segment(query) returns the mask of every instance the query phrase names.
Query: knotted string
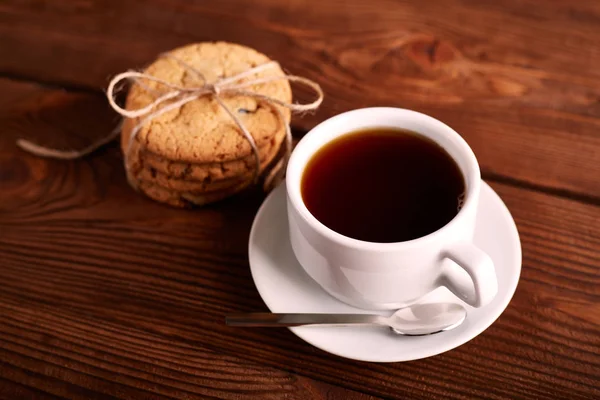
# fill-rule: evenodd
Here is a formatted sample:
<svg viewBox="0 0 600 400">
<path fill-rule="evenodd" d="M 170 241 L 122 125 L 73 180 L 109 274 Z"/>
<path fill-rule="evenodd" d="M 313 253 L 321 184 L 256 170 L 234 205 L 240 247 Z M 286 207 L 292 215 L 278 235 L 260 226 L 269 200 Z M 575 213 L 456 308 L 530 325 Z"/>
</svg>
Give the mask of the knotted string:
<svg viewBox="0 0 600 400">
<path fill-rule="evenodd" d="M 200 81 L 199 86 L 181 86 L 145 73 L 130 71 L 118 74 L 110 82 L 107 91 L 107 96 L 110 106 L 124 118 L 141 118 L 140 122 L 134 127 L 130 135 L 125 157 L 125 165 L 130 183 L 134 181 L 130 175 L 128 159 L 134 141 L 142 127 L 149 121 L 161 115 L 202 97 L 211 96 L 232 119 L 250 145 L 255 159 L 254 182 L 257 182 L 260 171 L 260 154 L 255 140 L 239 118 L 223 101 L 223 96 L 247 96 L 269 105 L 276 110 L 278 117 L 285 128 L 285 144 L 284 155 L 277 162 L 265 178 L 265 188 L 271 187 L 287 163 L 292 147 L 292 137 L 289 125 L 278 106 L 284 107 L 294 112 L 305 112 L 317 109 L 323 100 L 324 95 L 319 85 L 310 79 L 287 74 L 276 76 L 261 77 L 239 82 L 253 75 L 278 66 L 277 62 L 271 61 L 247 70 L 236 75 L 220 79 L 210 83 L 200 71 L 182 60 L 170 54 L 165 54 L 161 57 L 173 59 Z M 249 90 L 251 86 L 285 80 L 303 85 L 314 91 L 318 97 L 313 102 L 305 104 L 293 104 Z M 114 139 L 119 134 L 117 130 L 79 151 L 64 151 L 46 148 L 22 139 L 17 141 L 18 145 L 25 150 L 40 156 L 62 159 L 76 159 L 86 155 Z M 156 96 L 150 104 L 136 109 L 126 109 L 118 105 L 115 100 L 115 92 L 123 80 L 131 80 Z M 170 90 L 162 94 L 144 84 L 143 80 L 156 82 Z"/>
<path fill-rule="evenodd" d="M 185 104 L 205 96 L 212 96 L 239 128 L 251 147 L 255 159 L 254 180 L 256 184 L 260 171 L 260 156 L 258 148 L 253 137 L 236 114 L 224 103 L 222 96 L 247 96 L 268 104 L 276 110 L 278 117 L 285 129 L 285 149 L 283 158 L 278 160 L 276 164 L 265 178 L 265 190 L 277 183 L 275 178 L 281 176 L 280 171 L 286 166 L 291 150 L 292 137 L 290 128 L 281 111 L 276 105 L 288 108 L 293 112 L 302 112 L 316 109 L 323 100 L 323 92 L 318 84 L 306 78 L 290 75 L 266 77 L 251 79 L 244 82 L 240 81 L 253 75 L 278 66 L 276 62 L 272 61 L 247 70 L 233 76 L 225 78 L 209 83 L 204 75 L 197 69 L 180 59 L 172 55 L 167 54 L 162 57 L 172 59 L 197 78 L 200 84 L 196 86 L 181 86 L 147 74 L 131 71 L 119 74 L 110 83 L 107 90 L 107 95 L 111 107 L 121 115 L 130 118 L 144 117 L 132 131 L 129 138 L 128 149 L 131 149 L 133 143 L 142 126 L 149 121 L 167 112 L 181 107 Z M 115 102 L 113 93 L 118 84 L 125 79 L 133 79 L 137 84 L 142 80 L 148 80 L 156 82 L 170 89 L 167 93 L 157 96 L 154 101 L 144 107 L 138 109 L 128 110 L 121 107 Z M 246 89 L 252 86 L 281 80 L 286 80 L 302 84 L 313 90 L 317 95 L 317 99 L 310 104 L 293 104 Z"/>
</svg>

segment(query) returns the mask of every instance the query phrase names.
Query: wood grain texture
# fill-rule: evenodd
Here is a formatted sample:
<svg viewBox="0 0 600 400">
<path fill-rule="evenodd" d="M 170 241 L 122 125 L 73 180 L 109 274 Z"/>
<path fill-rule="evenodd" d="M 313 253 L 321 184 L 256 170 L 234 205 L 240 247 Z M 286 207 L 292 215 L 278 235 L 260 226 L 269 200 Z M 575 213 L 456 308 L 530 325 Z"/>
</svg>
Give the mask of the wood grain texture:
<svg viewBox="0 0 600 400">
<path fill-rule="evenodd" d="M 509 0 L 486 2 L 474 0 L 440 0 L 424 2 L 393 0 L 340 0 L 320 1 L 298 0 L 263 0 L 250 3 L 240 0 L 212 2 L 180 0 L 150 0 L 141 5 L 135 0 L 103 1 L 29 1 L 5 0 L 0 6 L 0 73 L 96 90 L 106 87 L 109 77 L 124 70 L 149 64 L 160 52 L 191 42 L 207 40 L 227 40 L 252 46 L 279 60 L 287 70 L 320 81 L 328 95 L 320 111 L 311 117 L 295 120 L 296 127 L 306 130 L 327 117 L 357 107 L 387 105 L 411 108 L 435 116 L 459 131 L 473 147 L 487 176 L 501 176 L 600 202 L 600 123 L 598 118 L 600 111 L 600 28 L 600 3 L 594 0 L 559 1 Z"/>
<path fill-rule="evenodd" d="M 600 268 L 600 207 L 499 183 L 491 183 L 514 215 L 522 237 L 524 263 L 521 281 L 510 306 L 494 325 L 479 336 L 456 350 L 429 359 L 397 364 L 371 364 L 342 359 L 313 348 L 285 330 L 250 329 L 243 333 L 222 323 L 225 313 L 267 310 L 252 284 L 246 250 L 251 222 L 263 196 L 254 191 L 197 211 L 182 211 L 159 205 L 134 192 L 127 184 L 116 144 L 80 161 L 66 162 L 35 158 L 15 148 L 13 140 L 16 135 L 67 143 L 97 134 L 114 122 L 99 103 L 82 112 L 85 101 L 73 101 L 82 94 L 40 89 L 38 93 L 30 86 L 0 81 L 0 104 L 11 104 L 0 115 L 0 313 L 0 389 L 27 395 L 38 393 L 75 398 L 119 398 L 226 397 L 364 398 L 368 395 L 402 399 L 435 398 L 445 399 L 506 398 L 553 399 L 591 399 L 600 397 Z M 95 131 L 85 131 L 91 117 L 95 122 Z"/>
<path fill-rule="evenodd" d="M 47 213 L 44 208 L 67 210 L 73 200 L 82 206 L 80 216 L 90 228 L 97 222 L 105 220 L 105 215 L 94 216 L 99 201 L 73 194 L 59 195 L 68 185 L 63 179 L 69 176 L 77 181 L 75 190 L 94 193 L 93 197 L 103 198 L 107 195 L 122 203 L 134 198 L 140 212 L 137 218 L 145 220 L 147 212 L 160 214 L 173 211 L 153 204 L 126 186 L 116 145 L 94 156 L 111 169 L 108 179 L 98 177 L 96 169 L 85 161 L 72 163 L 37 159 L 16 148 L 14 139 L 24 137 L 57 147 L 81 146 L 115 126 L 115 121 L 101 96 L 61 91 L 0 79 L 0 243 L 0 399 L 68 399 L 169 399 L 173 398 L 200 399 L 218 398 L 223 399 L 350 399 L 367 400 L 375 397 L 289 372 L 286 364 L 269 367 L 211 346 L 178 339 L 165 332 L 156 333 L 133 324 L 116 322 L 78 309 L 77 303 L 92 299 L 80 291 L 72 277 L 53 272 L 69 270 L 85 281 L 86 290 L 95 286 L 103 293 L 101 302 L 107 313 L 133 309 L 126 299 L 112 289 L 101 289 L 103 277 L 93 272 L 77 273 L 79 256 L 91 255 L 89 247 L 76 244 L 87 235 L 74 240 L 70 258 L 72 267 L 57 266 L 55 255 L 62 251 L 45 248 L 52 254 L 35 256 L 32 264 L 23 269 L 9 260 L 29 252 L 14 241 L 23 239 L 30 244 L 38 241 L 34 232 L 27 238 L 19 238 L 19 227 L 31 224 L 39 234 L 45 229 L 36 220 Z M 67 297 L 52 296 L 42 299 L 29 290 L 19 294 L 11 284 L 28 280 L 27 274 L 37 275 L 39 281 L 28 284 L 67 293 Z M 163 291 L 150 273 L 146 289 Z M 41 258 L 56 266 L 45 271 L 38 269 Z M 215 318 L 200 311 L 194 316 L 195 320 Z M 117 280 L 127 287 L 128 271 Z M 138 249 L 152 257 L 152 250 L 143 245 Z M 192 281 L 171 276 L 175 280 L 186 286 Z M 137 290 L 132 286 L 126 297 L 133 299 Z M 150 305 L 147 299 L 138 298 L 134 303 Z M 181 291 L 183 298 L 193 299 L 194 294 Z M 58 227 L 70 220 L 57 217 Z M 115 253 L 123 256 L 128 250 L 126 246 Z M 218 213 L 213 213 L 213 223 L 219 223 Z M 160 325 L 168 329 L 170 317 Z M 204 330 L 200 328 L 195 332 L 202 335 Z"/>
<path fill-rule="evenodd" d="M 0 356 L 3 379 L 26 388 L 37 388 L 39 393 L 69 398 L 91 399 L 112 397 L 116 398 L 153 399 L 171 398 L 276 399 L 286 398 L 301 399 L 368 399 L 372 397 L 272 368 L 260 366 L 233 356 L 221 354 L 196 345 L 191 345 L 135 329 L 85 316 L 71 310 L 11 300 L 5 295 L 0 302 L 0 315 L 4 316 L 0 339 Z M 25 395 L 19 388 L 0 385 L 1 394 Z"/>
</svg>

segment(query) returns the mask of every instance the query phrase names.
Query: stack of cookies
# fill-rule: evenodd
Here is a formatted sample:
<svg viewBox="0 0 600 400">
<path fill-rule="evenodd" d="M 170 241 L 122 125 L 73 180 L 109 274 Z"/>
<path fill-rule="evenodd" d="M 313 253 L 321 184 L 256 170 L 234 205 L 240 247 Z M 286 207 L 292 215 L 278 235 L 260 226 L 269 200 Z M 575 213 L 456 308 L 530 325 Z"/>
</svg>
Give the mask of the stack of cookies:
<svg viewBox="0 0 600 400">
<path fill-rule="evenodd" d="M 126 119 L 122 127 L 121 143 L 130 183 L 151 198 L 160 202 L 179 207 L 203 205 L 223 199 L 244 189 L 253 183 L 257 166 L 254 151 L 237 124 L 214 96 L 202 96 L 177 108 L 148 119 L 143 117 Z M 270 61 L 268 57 L 252 49 L 235 44 L 219 42 L 189 45 L 169 52 L 174 57 L 161 57 L 148 67 L 143 73 L 182 87 L 192 87 L 234 76 Z M 280 155 L 290 117 L 290 111 L 284 107 L 261 101 L 251 96 L 222 94 L 220 98 L 223 103 L 238 119 L 252 136 L 257 147 L 260 161 L 259 176 L 265 173 Z M 125 105 L 128 110 L 136 110 L 147 106 L 170 89 L 163 84 L 152 80 L 138 80 L 132 86 Z M 256 84 L 245 89 L 287 103 L 292 101 L 292 93 L 288 81 L 284 79 Z M 284 75 L 280 67 L 275 66 L 242 78 L 239 82 Z M 130 141 L 134 129 L 138 132 Z"/>
</svg>

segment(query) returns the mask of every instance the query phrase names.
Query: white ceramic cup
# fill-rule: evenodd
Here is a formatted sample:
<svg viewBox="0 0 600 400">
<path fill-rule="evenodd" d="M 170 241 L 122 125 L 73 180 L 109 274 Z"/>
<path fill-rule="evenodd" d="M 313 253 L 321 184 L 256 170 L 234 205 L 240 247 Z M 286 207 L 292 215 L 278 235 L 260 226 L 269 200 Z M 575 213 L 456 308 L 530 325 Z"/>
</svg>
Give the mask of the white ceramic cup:
<svg viewBox="0 0 600 400">
<path fill-rule="evenodd" d="M 329 294 L 346 303 L 363 309 L 395 309 L 411 304 L 440 286 L 444 286 L 469 305 L 479 307 L 489 303 L 497 293 L 497 281 L 493 263 L 489 256 L 472 243 L 481 183 L 480 170 L 474 154 L 462 137 L 452 129 L 438 120 L 418 112 L 395 108 L 366 108 L 343 113 L 321 123 L 304 136 L 292 153 L 287 169 L 286 183 L 288 216 L 291 244 L 296 257 L 307 273 Z M 458 213 L 447 225 L 423 237 L 408 241 L 393 243 L 376 243 L 357 240 L 340 234 L 325 226 L 310 213 L 302 199 L 301 182 L 305 167 L 316 151 L 334 139 L 357 130 L 378 127 L 390 127 L 411 130 L 431 139 L 443 147 L 459 166 L 466 183 L 466 194 L 463 206 Z"/>
</svg>

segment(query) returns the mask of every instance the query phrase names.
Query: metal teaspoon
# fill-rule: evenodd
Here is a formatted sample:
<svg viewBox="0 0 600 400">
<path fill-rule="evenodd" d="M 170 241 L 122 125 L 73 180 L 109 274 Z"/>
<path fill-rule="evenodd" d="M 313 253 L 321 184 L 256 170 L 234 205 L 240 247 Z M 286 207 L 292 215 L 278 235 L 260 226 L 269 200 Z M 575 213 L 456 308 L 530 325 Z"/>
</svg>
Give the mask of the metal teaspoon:
<svg viewBox="0 0 600 400">
<path fill-rule="evenodd" d="M 226 317 L 226 324 L 230 326 L 253 327 L 290 327 L 312 325 L 328 326 L 371 325 L 388 326 L 396 334 L 408 336 L 417 336 L 433 334 L 453 329 L 461 324 L 466 318 L 466 311 L 463 306 L 453 303 L 432 303 L 428 304 L 416 304 L 400 309 L 388 317 L 380 315 L 362 314 L 329 314 L 307 313 L 288 313 L 284 314 L 270 313 L 257 313 L 235 314 Z"/>
</svg>

